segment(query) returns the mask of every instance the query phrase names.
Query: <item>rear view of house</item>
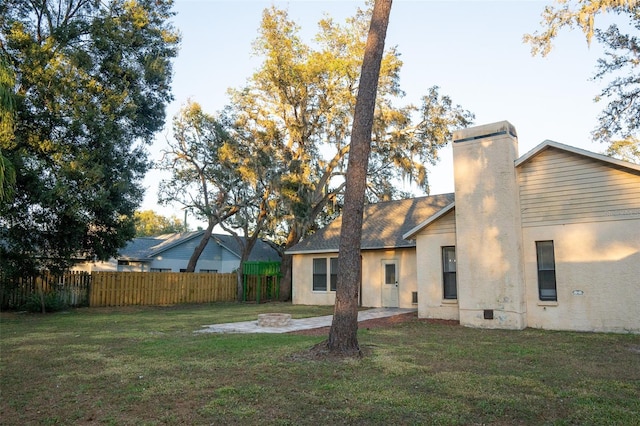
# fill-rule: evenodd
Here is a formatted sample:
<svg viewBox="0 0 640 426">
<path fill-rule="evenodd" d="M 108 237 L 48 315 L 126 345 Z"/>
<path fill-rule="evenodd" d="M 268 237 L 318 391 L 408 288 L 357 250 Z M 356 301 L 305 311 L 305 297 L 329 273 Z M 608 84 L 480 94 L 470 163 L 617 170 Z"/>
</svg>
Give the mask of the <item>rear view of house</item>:
<svg viewBox="0 0 640 426">
<path fill-rule="evenodd" d="M 418 268 L 419 317 L 457 319 L 461 324 L 477 327 L 521 329 L 525 327 L 591 331 L 640 332 L 640 166 L 549 141 L 544 142 L 523 157 L 517 158 L 517 133 L 508 121 L 457 131 L 454 136 L 455 202 L 404 235 L 416 240 Z"/>
<path fill-rule="evenodd" d="M 488 328 L 521 329 L 528 327 L 564 330 L 625 332 L 640 333 L 640 166 L 547 140 L 519 158 L 517 135 L 514 125 L 504 121 L 454 132 L 453 148 L 455 193 L 386 203 L 366 207 L 363 229 L 361 301 L 364 306 L 417 306 L 419 317 L 456 320 L 467 326 Z M 308 304 L 333 303 L 337 252 L 340 220 L 336 221 L 290 251 L 294 255 L 293 284 L 294 303 Z M 388 290 L 394 285 L 400 289 L 398 303 L 389 304 Z M 386 243 L 375 248 L 371 241 L 385 238 Z M 372 215 L 375 210 L 388 211 L 384 217 Z"/>
</svg>

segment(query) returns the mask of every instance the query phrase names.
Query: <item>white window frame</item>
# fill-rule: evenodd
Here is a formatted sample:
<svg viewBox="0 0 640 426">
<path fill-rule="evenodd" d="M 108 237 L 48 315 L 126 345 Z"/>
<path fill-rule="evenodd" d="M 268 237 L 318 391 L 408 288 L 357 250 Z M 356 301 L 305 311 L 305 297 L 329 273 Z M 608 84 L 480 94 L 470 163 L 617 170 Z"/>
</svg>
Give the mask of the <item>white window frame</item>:
<svg viewBox="0 0 640 426">
<path fill-rule="evenodd" d="M 315 293 L 335 293 L 336 289 L 338 266 L 337 257 L 314 257 L 312 260 L 312 291 Z M 325 280 L 324 288 L 316 288 L 316 275 L 325 275 L 324 282 Z M 324 261 L 324 273 L 316 273 L 316 265 L 320 263 L 320 261 Z"/>
</svg>

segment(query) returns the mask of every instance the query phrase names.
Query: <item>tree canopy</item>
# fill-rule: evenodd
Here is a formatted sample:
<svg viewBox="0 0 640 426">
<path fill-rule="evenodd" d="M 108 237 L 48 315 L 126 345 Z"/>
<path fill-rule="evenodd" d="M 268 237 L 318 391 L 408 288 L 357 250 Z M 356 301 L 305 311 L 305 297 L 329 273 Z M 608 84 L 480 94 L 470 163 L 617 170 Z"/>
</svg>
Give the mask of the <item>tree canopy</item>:
<svg viewBox="0 0 640 426">
<path fill-rule="evenodd" d="M 605 57 L 598 60 L 594 80 L 605 81 L 606 85 L 599 95 L 594 98 L 596 102 L 607 102 L 598 119 L 598 124 L 593 133 L 594 140 L 609 143 L 607 154 L 640 163 L 640 158 L 637 154 L 640 150 L 638 134 L 640 127 L 640 37 L 640 5 L 637 0 L 606 0 L 600 1 L 568 0 L 556 0 L 556 7 L 547 5 L 542 15 L 542 31 L 524 35 L 524 41 L 531 45 L 533 56 L 538 54 L 545 56 L 552 51 L 553 42 L 563 28 L 579 28 L 584 33 L 588 45 L 594 39 L 605 48 Z M 596 17 L 607 13 L 617 15 L 624 20 L 628 17 L 628 25 L 611 24 L 608 28 L 604 29 L 597 26 Z"/>
<path fill-rule="evenodd" d="M 264 60 L 242 88 L 230 89 L 230 104 L 215 117 L 203 112 L 197 104 L 189 103 L 174 120 L 174 136 L 162 166 L 173 173 L 159 191 L 162 202 L 177 202 L 192 209 L 210 224 L 217 223 L 229 230 L 240 229 L 248 241 L 267 236 L 278 243 L 283 251 L 335 217 L 342 208 L 352 123 L 366 40 L 372 9 L 360 10 L 342 25 L 327 17 L 319 22 L 317 35 L 310 45 L 299 36 L 300 29 L 284 10 L 272 7 L 265 9 L 254 47 L 255 54 Z M 430 87 L 419 105 L 401 105 L 403 94 L 399 79 L 402 64 L 396 47 L 384 51 L 381 63 L 372 129 L 373 142 L 367 175 L 366 199 L 371 202 L 408 196 L 400 188 L 403 180 L 412 182 L 428 193 L 427 165 L 435 163 L 439 149 L 450 141 L 453 129 L 468 126 L 474 115 L 440 94 L 437 86 Z M 288 298 L 290 289 L 290 257 L 284 256 L 281 296 Z"/>
<path fill-rule="evenodd" d="M 239 145 L 247 146 L 269 159 L 271 194 L 277 194 L 278 207 L 271 212 L 278 218 L 278 226 L 271 230 L 274 238 L 287 249 L 337 215 L 341 208 L 355 103 L 371 10 L 360 10 L 342 26 L 328 17 L 319 22 L 318 31 L 313 44 L 307 44 L 299 37 L 299 27 L 290 20 L 286 11 L 273 7 L 265 9 L 254 51 L 265 60 L 243 88 L 230 90 L 231 102 L 225 114 L 234 129 L 233 135 Z M 401 106 L 400 71 L 402 64 L 396 46 L 385 50 L 382 58 L 372 131 L 373 140 L 367 176 L 367 201 L 387 200 L 407 196 L 399 188 L 403 180 L 412 182 L 428 193 L 428 179 L 426 165 L 435 163 L 439 149 L 449 142 L 453 129 L 468 126 L 474 115 L 455 104 L 435 86 L 428 90 L 419 106 L 407 105 Z M 283 263 L 283 294 L 288 295 L 290 266 L 286 256 Z"/>
<path fill-rule="evenodd" d="M 16 115 L 13 141 L 0 147 L 16 170 L 16 195 L 10 203 L 0 206 L 0 235 L 3 267 L 9 269 L 30 267 L 63 268 L 77 255 L 106 260 L 135 235 L 134 212 L 142 197 L 141 179 L 149 167 L 146 148 L 164 122 L 166 105 L 171 99 L 171 60 L 176 56 L 179 37 L 168 20 L 173 16 L 171 0 L 62 0 L 58 2 L 7 0 L 0 5 L 0 47 L 16 77 Z"/>
<path fill-rule="evenodd" d="M 15 96 L 13 91 L 15 84 L 15 77 L 6 60 L 4 55 L 0 51 L 0 202 L 7 202 L 12 198 L 15 181 L 15 171 L 12 164 L 2 153 L 2 147 L 8 147 L 12 144 L 14 137 Z"/>
<path fill-rule="evenodd" d="M 172 233 L 186 232 L 185 225 L 181 220 L 174 216 L 169 218 L 158 214 L 152 210 L 146 210 L 142 211 L 136 211 L 134 215 L 136 227 L 136 237 L 146 237 Z"/>
<path fill-rule="evenodd" d="M 605 30 L 597 29 L 594 36 L 605 48 L 605 57 L 598 60 L 597 69 L 595 80 L 606 80 L 606 86 L 595 100 L 608 102 L 599 117 L 599 126 L 594 132 L 595 140 L 611 142 L 609 151 L 621 158 L 640 163 L 640 144 L 639 140 L 640 124 L 640 5 L 637 4 L 624 10 L 630 15 L 630 24 L 635 30 L 635 34 L 627 34 L 616 25 L 611 25 Z"/>
<path fill-rule="evenodd" d="M 234 166 L 235 160 L 226 154 L 234 143 L 224 123 L 213 116 L 204 112 L 198 103 L 188 102 L 173 119 L 173 138 L 168 143 L 169 147 L 164 153 L 160 168 L 170 172 L 171 177 L 160 182 L 159 193 L 159 201 L 163 204 L 178 203 L 201 219 L 206 220 L 208 225 L 186 268 L 186 272 L 193 272 L 199 257 L 206 246 L 216 225 L 221 224 L 235 215 L 241 207 L 251 203 L 246 197 L 237 198 L 238 190 L 245 186 L 240 177 L 240 170 Z"/>
</svg>

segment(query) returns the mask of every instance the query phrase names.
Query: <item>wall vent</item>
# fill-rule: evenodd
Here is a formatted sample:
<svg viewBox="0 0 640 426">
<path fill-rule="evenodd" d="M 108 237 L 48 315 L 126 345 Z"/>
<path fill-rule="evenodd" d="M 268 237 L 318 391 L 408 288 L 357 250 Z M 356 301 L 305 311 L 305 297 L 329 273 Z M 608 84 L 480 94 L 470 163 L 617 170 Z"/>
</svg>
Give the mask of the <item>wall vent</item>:
<svg viewBox="0 0 640 426">
<path fill-rule="evenodd" d="M 494 311 L 491 309 L 488 309 L 484 310 L 484 318 L 485 320 L 489 320 L 494 319 Z"/>
<path fill-rule="evenodd" d="M 412 304 L 417 304 L 418 302 L 418 292 L 412 292 Z"/>
</svg>

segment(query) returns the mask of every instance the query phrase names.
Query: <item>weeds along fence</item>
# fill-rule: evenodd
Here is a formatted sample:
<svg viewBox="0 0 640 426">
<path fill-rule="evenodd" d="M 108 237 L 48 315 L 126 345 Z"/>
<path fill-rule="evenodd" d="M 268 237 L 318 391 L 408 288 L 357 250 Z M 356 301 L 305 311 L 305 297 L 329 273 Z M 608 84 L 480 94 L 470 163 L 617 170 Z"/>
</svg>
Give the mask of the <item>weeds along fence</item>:
<svg viewBox="0 0 640 426">
<path fill-rule="evenodd" d="M 59 275 L 44 273 L 34 276 L 24 276 L 14 280 L 10 280 L 0 274 L 0 308 L 4 310 L 9 309 L 20 309 L 29 304 L 44 304 L 45 295 L 49 302 L 53 301 L 51 295 L 55 295 L 55 304 L 62 306 L 72 306 L 77 307 L 89 305 L 89 294 L 91 282 L 91 275 L 86 272 L 70 272 Z"/>
<path fill-rule="evenodd" d="M 27 304 L 48 303 L 54 301 L 57 306 L 79 307 L 84 306 L 98 307 L 136 305 L 161 305 L 237 301 L 237 274 L 184 273 L 160 272 L 69 272 L 61 275 L 43 274 L 33 277 L 22 277 L 16 280 L 10 280 L 0 276 L 0 306 L 1 310 L 14 309 L 22 309 Z"/>
</svg>

